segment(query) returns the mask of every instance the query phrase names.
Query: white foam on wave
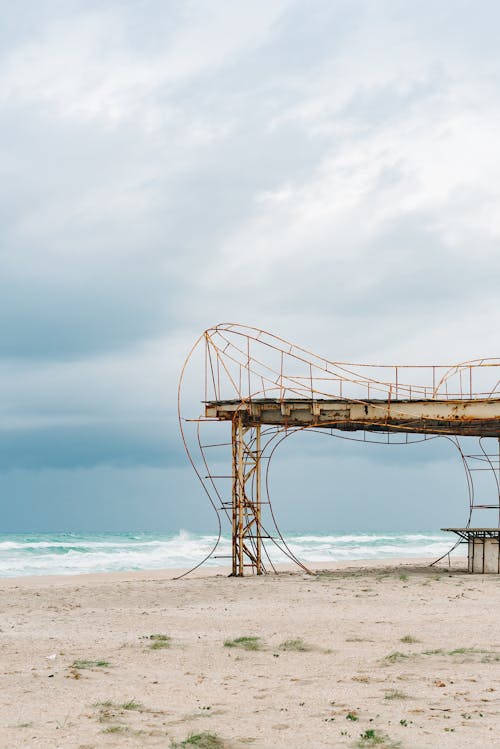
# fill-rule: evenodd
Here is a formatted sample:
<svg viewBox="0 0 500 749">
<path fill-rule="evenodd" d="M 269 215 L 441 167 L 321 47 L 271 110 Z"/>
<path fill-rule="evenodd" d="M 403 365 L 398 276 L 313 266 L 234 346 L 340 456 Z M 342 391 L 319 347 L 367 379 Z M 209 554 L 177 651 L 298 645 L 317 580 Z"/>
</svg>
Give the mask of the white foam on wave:
<svg viewBox="0 0 500 749">
<path fill-rule="evenodd" d="M 417 534 L 387 534 L 362 533 L 358 534 L 317 535 L 293 535 L 289 538 L 297 543 L 325 543 L 340 544 L 348 543 L 365 544 L 373 544 L 381 541 L 394 542 L 433 541 L 441 541 L 446 537 L 440 534 L 425 534 L 421 533 Z"/>
<path fill-rule="evenodd" d="M 32 575 L 63 574 L 172 568 L 188 568 L 197 564 L 211 551 L 218 537 L 212 535 L 198 535 L 182 531 L 174 535 L 133 534 L 31 534 L 23 538 L 18 535 L 11 540 L 4 536 L 0 540 L 0 577 Z M 306 562 L 336 561 L 423 556 L 439 556 L 447 552 L 452 544 L 446 536 L 433 533 L 409 534 L 296 534 L 288 538 L 289 547 L 298 558 Z M 208 565 L 227 564 L 229 560 L 219 558 L 231 554 L 230 539 L 223 536 L 216 552 L 216 557 L 209 560 Z M 272 562 L 289 561 L 273 543 L 266 545 Z"/>
</svg>

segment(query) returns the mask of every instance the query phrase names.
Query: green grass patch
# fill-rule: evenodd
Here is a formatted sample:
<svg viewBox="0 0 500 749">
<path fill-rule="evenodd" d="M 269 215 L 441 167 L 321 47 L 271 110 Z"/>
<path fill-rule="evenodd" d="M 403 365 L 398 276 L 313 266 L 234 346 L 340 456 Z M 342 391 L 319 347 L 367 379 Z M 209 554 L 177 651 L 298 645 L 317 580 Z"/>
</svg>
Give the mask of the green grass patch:
<svg viewBox="0 0 500 749">
<path fill-rule="evenodd" d="M 384 698 L 387 700 L 400 700 L 407 699 L 407 695 L 403 692 L 399 690 L 392 690 L 386 693 Z"/>
<path fill-rule="evenodd" d="M 105 668 L 110 667 L 110 662 L 103 660 L 75 660 L 71 667 L 80 670 L 84 669 L 99 668 Z"/>
<path fill-rule="evenodd" d="M 467 659 L 467 656 L 470 656 L 469 660 L 475 660 L 478 662 L 489 663 L 500 662 L 500 653 L 484 649 L 471 647 L 462 647 L 451 650 L 445 650 L 441 648 L 431 649 L 415 653 L 415 652 L 406 654 L 398 651 L 391 653 L 382 660 L 387 663 L 396 663 L 410 658 L 414 658 L 422 656 L 438 656 L 454 658 L 460 663 L 460 656 L 464 656 L 464 663 Z"/>
<path fill-rule="evenodd" d="M 131 711 L 139 711 L 143 710 L 144 705 L 143 707 L 142 703 L 138 702 L 133 699 L 121 704 L 119 707 L 124 710 Z"/>
<path fill-rule="evenodd" d="M 180 742 L 175 742 L 171 743 L 171 749 L 181 749 L 185 747 L 197 747 L 197 749 L 224 749 L 224 743 L 222 739 L 215 734 L 206 732 L 196 734 L 192 734 L 187 738 Z"/>
<path fill-rule="evenodd" d="M 148 637 L 150 641 L 149 648 L 153 650 L 166 649 L 171 646 L 171 638 L 164 634 L 152 634 Z"/>
<path fill-rule="evenodd" d="M 400 746 L 400 742 L 394 742 L 385 734 L 379 732 L 374 729 L 368 729 L 361 733 L 356 746 L 362 748 L 366 747 L 379 746 L 383 749 L 396 749 Z"/>
<path fill-rule="evenodd" d="M 303 641 L 300 637 L 296 639 L 290 639 L 286 640 L 279 645 L 279 649 L 285 651 L 293 651 L 304 652 L 312 650 L 312 646 Z"/>
<path fill-rule="evenodd" d="M 490 662 L 496 662 L 500 661 L 500 653 L 484 649 L 472 647 L 461 647 L 449 651 L 438 649 L 423 651 L 422 655 L 428 656 L 439 655 L 452 657 L 463 656 L 481 656 L 480 661 L 485 663 Z"/>
<path fill-rule="evenodd" d="M 357 636 L 353 636 L 345 639 L 345 642 L 353 642 L 357 643 L 364 642 L 373 642 L 372 640 L 365 638 Z"/>
<path fill-rule="evenodd" d="M 400 639 L 401 642 L 407 644 L 412 644 L 417 643 L 420 641 L 419 640 L 411 635 L 407 634 Z"/>
<path fill-rule="evenodd" d="M 391 653 L 384 658 L 385 661 L 391 663 L 395 663 L 405 659 L 409 658 L 409 655 L 398 651 L 394 651 L 396 652 Z"/>
<path fill-rule="evenodd" d="M 243 636 L 238 638 L 232 639 L 226 639 L 224 642 L 224 647 L 231 648 L 240 648 L 249 651 L 254 651 L 261 650 L 263 646 L 259 637 L 251 636 Z"/>
<path fill-rule="evenodd" d="M 492 654 L 492 651 L 470 647 L 463 647 L 461 648 L 457 648 L 451 651 L 448 651 L 448 655 L 452 656 L 456 655 L 473 654 Z"/>
<path fill-rule="evenodd" d="M 132 699 L 120 704 L 115 703 L 110 700 L 100 701 L 93 704 L 93 707 L 97 709 L 98 712 L 96 717 L 101 724 L 115 720 L 119 720 L 119 716 L 123 715 L 124 711 L 141 711 L 145 708 L 141 703 Z"/>
</svg>

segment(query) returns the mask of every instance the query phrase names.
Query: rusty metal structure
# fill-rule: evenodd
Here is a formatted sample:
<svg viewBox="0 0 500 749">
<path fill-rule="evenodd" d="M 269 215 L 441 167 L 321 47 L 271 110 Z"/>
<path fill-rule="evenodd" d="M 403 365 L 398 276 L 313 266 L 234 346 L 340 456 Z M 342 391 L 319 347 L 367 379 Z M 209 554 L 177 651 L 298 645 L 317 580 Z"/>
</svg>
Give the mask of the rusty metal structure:
<svg viewBox="0 0 500 749">
<path fill-rule="evenodd" d="M 274 567 L 267 550 L 270 543 L 277 545 L 289 559 L 308 570 L 294 555 L 277 526 L 269 493 L 269 470 L 272 457 L 283 440 L 300 431 L 312 430 L 347 439 L 388 444 L 404 444 L 443 437 L 454 442 L 464 466 L 468 498 L 467 528 L 476 512 L 490 510 L 500 528 L 500 359 L 482 359 L 450 365 L 400 365 L 360 364 L 332 361 L 260 329 L 228 322 L 208 329 L 197 339 L 182 368 L 178 393 L 178 409 L 181 434 L 190 461 L 217 515 L 220 541 L 223 520 L 227 518 L 232 534 L 231 564 L 233 575 L 261 574 Z M 478 476 L 489 478 L 488 497 L 478 497 L 476 487 Z M 220 440 L 220 422 L 230 422 L 230 439 Z M 186 405 L 185 392 L 188 388 L 191 401 Z M 216 555 L 218 540 L 208 556 Z M 231 472 L 219 471 L 230 463 Z"/>
</svg>

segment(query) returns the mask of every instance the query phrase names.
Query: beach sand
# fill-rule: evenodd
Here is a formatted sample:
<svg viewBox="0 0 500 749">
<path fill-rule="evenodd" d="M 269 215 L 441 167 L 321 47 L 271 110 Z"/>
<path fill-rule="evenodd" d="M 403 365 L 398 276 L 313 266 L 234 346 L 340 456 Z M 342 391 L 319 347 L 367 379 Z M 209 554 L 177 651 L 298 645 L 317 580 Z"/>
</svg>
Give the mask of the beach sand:
<svg viewBox="0 0 500 749">
<path fill-rule="evenodd" d="M 411 747 L 500 746 L 500 576 L 466 575 L 464 559 L 452 566 L 428 567 L 424 561 L 338 564 L 313 577 L 297 572 L 234 580 L 215 568 L 175 581 L 171 571 L 12 579 L 1 580 L 2 610 L 0 621 L 0 747 L 17 747 L 168 747 L 193 735 L 207 732 L 220 737 L 226 747 L 315 749 L 350 746 Z M 258 636 L 261 650 L 224 646 L 224 641 Z M 283 649 L 284 641 L 298 641 Z"/>
</svg>

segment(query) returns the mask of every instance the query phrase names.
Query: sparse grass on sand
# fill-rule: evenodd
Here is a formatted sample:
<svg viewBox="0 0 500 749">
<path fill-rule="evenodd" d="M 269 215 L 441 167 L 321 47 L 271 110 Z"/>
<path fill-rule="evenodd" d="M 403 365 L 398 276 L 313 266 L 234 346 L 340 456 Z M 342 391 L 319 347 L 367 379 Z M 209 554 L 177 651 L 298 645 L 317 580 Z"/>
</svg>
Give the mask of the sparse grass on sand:
<svg viewBox="0 0 500 749">
<path fill-rule="evenodd" d="M 407 644 L 412 644 L 417 643 L 420 641 L 418 639 L 411 635 L 408 634 L 400 638 L 400 642 Z"/>
<path fill-rule="evenodd" d="M 164 649 L 171 647 L 171 638 L 164 634 L 152 634 L 148 636 L 151 642 L 148 647 L 153 650 Z"/>
<path fill-rule="evenodd" d="M 197 749 L 224 749 L 225 745 L 222 739 L 215 734 L 206 732 L 196 734 L 192 734 L 187 738 L 180 742 L 171 742 L 171 749 L 182 749 L 185 747 L 197 747 Z"/>
<path fill-rule="evenodd" d="M 110 663 L 105 660 L 75 660 L 70 668 L 79 669 L 77 670 L 96 668 L 105 668 L 110 667 Z"/>
<path fill-rule="evenodd" d="M 368 729 L 361 733 L 356 746 L 362 748 L 367 747 L 378 746 L 382 749 L 396 749 L 400 746 L 400 742 L 393 742 L 388 736 L 373 729 Z"/>
<path fill-rule="evenodd" d="M 300 638 L 290 639 L 286 640 L 279 645 L 279 649 L 283 651 L 296 651 L 301 652 L 312 651 L 313 647 Z"/>
<path fill-rule="evenodd" d="M 356 636 L 352 636 L 345 639 L 345 642 L 355 642 L 353 643 L 360 642 L 373 642 L 373 640 L 368 639 L 368 638 Z"/>
<path fill-rule="evenodd" d="M 93 707 L 97 709 L 97 718 L 99 722 L 104 723 L 113 720 L 115 720 L 126 711 L 144 711 L 144 706 L 139 702 L 131 699 L 123 703 L 117 704 L 110 700 L 100 701 L 93 704 Z"/>
<path fill-rule="evenodd" d="M 111 720 L 116 717 L 116 713 L 114 703 L 111 701 L 107 700 L 100 702 L 94 703 L 93 707 L 97 708 L 98 712 L 97 718 L 99 722 L 103 723 Z"/>
<path fill-rule="evenodd" d="M 249 651 L 254 651 L 261 650 L 263 647 L 260 637 L 250 636 L 243 636 L 233 639 L 226 639 L 224 642 L 224 647 L 231 648 L 240 648 Z"/>
<path fill-rule="evenodd" d="M 385 694 L 385 699 L 388 700 L 407 699 L 408 696 L 403 692 L 399 690 L 391 690 Z"/>
<path fill-rule="evenodd" d="M 385 663 L 394 663 L 411 658 L 417 658 L 421 656 L 442 656 L 455 658 L 459 660 L 461 656 L 466 660 L 471 658 L 483 663 L 492 663 L 500 661 L 500 653 L 495 651 L 471 647 L 462 647 L 447 651 L 441 648 L 427 650 L 419 653 L 415 652 L 406 654 L 398 651 L 389 654 L 382 659 Z"/>
<path fill-rule="evenodd" d="M 410 656 L 409 655 L 398 651 L 394 651 L 396 652 L 391 653 L 384 658 L 383 660 L 390 663 L 394 663 L 408 658 Z"/>
<path fill-rule="evenodd" d="M 495 662 L 500 661 L 500 653 L 490 650 L 472 647 L 461 647 L 448 651 L 441 649 L 436 649 L 424 651 L 421 654 L 426 656 L 439 655 L 452 657 L 467 656 L 478 656 L 480 661 L 484 663 Z"/>
<path fill-rule="evenodd" d="M 119 707 L 124 710 L 131 711 L 140 711 L 144 708 L 143 707 L 142 703 L 138 702 L 133 699 L 131 699 L 120 705 Z"/>
</svg>

